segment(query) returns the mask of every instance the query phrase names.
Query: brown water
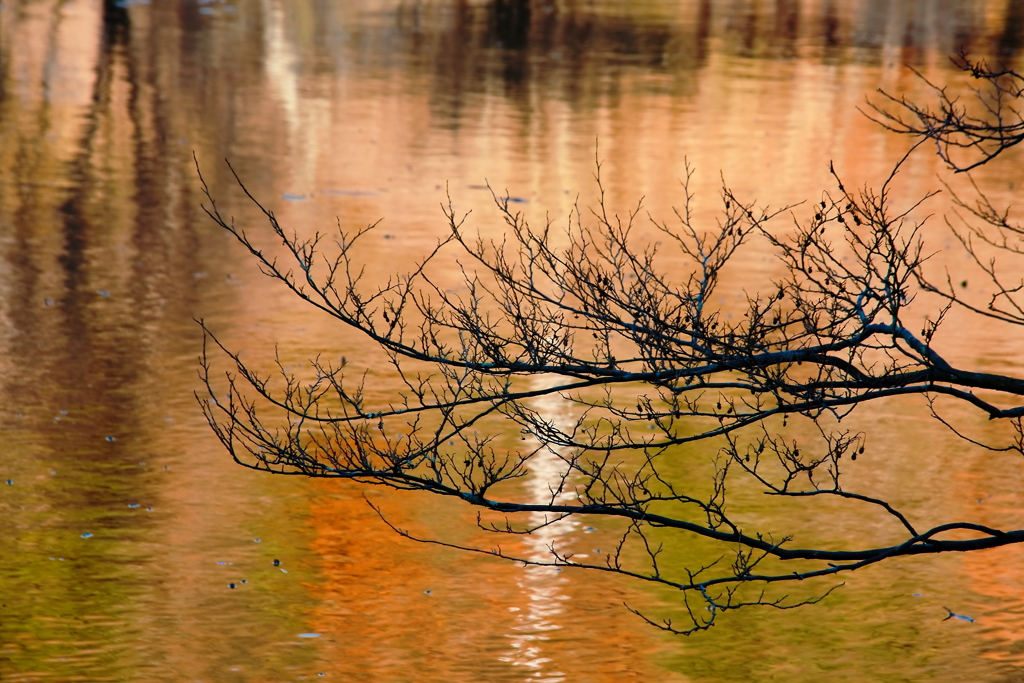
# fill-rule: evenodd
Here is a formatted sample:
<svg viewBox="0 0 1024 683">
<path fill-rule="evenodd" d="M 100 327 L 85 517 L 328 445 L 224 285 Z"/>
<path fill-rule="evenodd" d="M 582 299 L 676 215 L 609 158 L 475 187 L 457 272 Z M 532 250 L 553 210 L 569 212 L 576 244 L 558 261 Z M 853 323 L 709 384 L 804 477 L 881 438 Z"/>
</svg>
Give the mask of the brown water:
<svg viewBox="0 0 1024 683">
<path fill-rule="evenodd" d="M 527 569 L 403 541 L 382 525 L 361 497 L 366 494 L 403 527 L 472 542 L 474 511 L 414 495 L 255 474 L 234 465 L 211 436 L 192 396 L 201 337 L 192 317 L 204 317 L 231 347 L 268 360 L 276 341 L 287 364 L 323 351 L 373 363 L 373 350 L 299 308 L 202 215 L 193 152 L 222 207 L 260 236 L 264 227 L 233 185 L 224 157 L 286 224 L 302 232 L 385 220 L 365 253 L 372 273 L 385 274 L 410 264 L 443 233 L 444 188 L 486 235 L 501 230 L 482 183 L 510 191 L 533 219 L 564 215 L 574 198 L 592 204 L 595 141 L 612 208 L 625 212 L 641 195 L 655 217 L 679 203 L 686 158 L 697 168 L 698 213 L 710 217 L 720 172 L 739 193 L 777 206 L 819 196 L 831 160 L 850 182 L 879 181 L 907 147 L 856 112 L 876 87 L 921 94 L 907 63 L 940 80 L 952 78 L 946 56 L 958 47 L 1015 61 L 1024 38 L 1024 6 L 1015 2 L 640 1 L 344 2 L 4 1 L 0 18 L 0 460 L 0 506 L 0 680 L 275 681 L 287 680 L 476 681 L 1021 680 L 1024 554 L 1015 548 L 961 557 L 901 561 L 859 573 L 821 605 L 793 612 L 742 612 L 697 638 L 666 638 L 624 610 L 623 601 L 672 616 L 678 597 L 602 577 Z M 917 404 L 864 411 L 880 447 L 853 481 L 900 500 L 923 520 L 961 519 L 1021 528 L 1020 464 L 967 450 L 938 431 Z M 982 325 L 943 340 L 952 358 L 1019 373 L 1021 339 Z M 923 152 L 905 169 L 898 192 L 909 199 L 937 186 L 938 162 Z M 1019 154 L 980 174 L 997 199 L 1009 200 L 1022 172 Z M 864 538 L 876 520 L 821 519 L 826 538 Z M 768 254 L 752 252 L 739 264 L 753 288 L 778 272 Z M 576 527 L 568 540 L 597 550 L 611 538 Z M 937 219 L 928 237 L 937 250 L 953 244 Z M 977 621 L 942 621 L 944 604 Z M 388 372 L 372 367 L 378 388 L 388 390 Z"/>
</svg>

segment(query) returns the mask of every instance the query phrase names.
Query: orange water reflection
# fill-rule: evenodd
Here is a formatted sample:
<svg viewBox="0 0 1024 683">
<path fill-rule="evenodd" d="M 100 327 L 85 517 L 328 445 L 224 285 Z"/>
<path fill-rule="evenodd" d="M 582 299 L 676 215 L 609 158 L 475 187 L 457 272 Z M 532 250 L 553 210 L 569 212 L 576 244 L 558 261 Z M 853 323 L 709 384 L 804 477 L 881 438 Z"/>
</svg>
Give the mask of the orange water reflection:
<svg viewBox="0 0 1024 683">
<path fill-rule="evenodd" d="M 475 528 L 473 511 L 416 496 L 255 475 L 233 465 L 211 437 L 192 400 L 199 340 L 192 316 L 205 317 L 231 347 L 268 360 L 275 340 L 293 365 L 322 350 L 368 366 L 381 398 L 394 380 L 360 341 L 294 308 L 290 295 L 264 281 L 226 236 L 213 231 L 201 210 L 192 152 L 223 207 L 258 234 L 262 227 L 219 160 L 228 157 L 250 187 L 288 225 L 302 231 L 384 221 L 363 252 L 373 278 L 412 264 L 445 230 L 438 204 L 448 193 L 486 234 L 501 230 L 482 182 L 512 193 L 533 220 L 564 216 L 575 199 L 592 202 L 596 140 L 611 203 L 621 212 L 644 196 L 653 216 L 670 216 L 687 156 L 697 169 L 698 214 L 712 216 L 720 171 L 740 193 L 777 205 L 818 196 L 831 159 L 851 184 L 880 180 L 907 142 L 881 132 L 855 110 L 875 88 L 921 92 L 906 63 L 946 79 L 946 54 L 960 46 L 1016 62 L 1021 43 L 1019 3 L 783 2 L 344 2 L 3 2 L 0 13 L 0 369 L 0 482 L 0 507 L 7 564 L 0 571 L 0 677 L 4 680 L 294 680 L 319 673 L 373 680 L 750 680 L 768 674 L 794 680 L 937 677 L 954 668 L 975 680 L 1019 676 L 1020 596 L 1015 550 L 902 564 L 865 573 L 826 604 L 804 612 L 740 616 L 699 640 L 666 640 L 623 609 L 622 602 L 672 614 L 674 597 L 600 577 L 524 568 L 399 539 L 360 497 L 365 493 L 397 524 L 423 535 L 488 546 L 495 540 Z M 861 479 L 901 497 L 923 518 L 965 515 L 982 523 L 1018 525 L 1020 468 L 979 456 L 966 462 L 955 442 L 933 437 L 932 424 L 884 410 L 864 415 L 883 443 L 931 443 L 928 454 L 879 447 Z M 952 356 L 992 366 L 1019 368 L 1020 340 L 976 324 L 967 342 L 949 341 Z M 593 554 L 610 538 L 581 519 L 521 540 L 517 551 L 539 558 L 553 541 Z M 906 199 L 933 188 L 940 165 L 925 153 L 904 169 L 899 190 Z M 1019 156 L 980 174 L 998 198 L 1011 199 Z M 750 252 L 732 291 L 778 268 L 765 253 Z M 979 617 L 973 632 L 941 619 L 943 605 Z M 953 245 L 937 220 L 928 235 L 940 249 Z M 538 467 L 528 485 L 543 494 L 546 474 Z"/>
</svg>

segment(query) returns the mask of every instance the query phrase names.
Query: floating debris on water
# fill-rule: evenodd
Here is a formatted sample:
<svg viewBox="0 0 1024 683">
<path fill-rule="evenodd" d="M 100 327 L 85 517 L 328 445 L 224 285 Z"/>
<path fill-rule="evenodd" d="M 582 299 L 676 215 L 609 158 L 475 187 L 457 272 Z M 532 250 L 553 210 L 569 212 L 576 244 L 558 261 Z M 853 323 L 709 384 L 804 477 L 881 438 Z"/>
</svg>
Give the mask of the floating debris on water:
<svg viewBox="0 0 1024 683">
<path fill-rule="evenodd" d="M 81 534 L 81 537 L 86 539 L 92 537 L 93 535 L 92 533 L 88 532 Z"/>
<path fill-rule="evenodd" d="M 260 543 L 262 539 L 256 538 L 252 540 L 256 543 Z"/>
<path fill-rule="evenodd" d="M 14 483 L 15 482 L 11 479 L 6 480 L 6 482 L 7 485 L 13 485 Z"/>
<path fill-rule="evenodd" d="M 430 595 L 428 594 L 432 594 L 432 591 L 430 590 L 425 590 L 424 593 Z"/>
<path fill-rule="evenodd" d="M 234 583 L 229 583 L 228 586 L 230 589 L 234 589 L 236 588 L 236 584 Z"/>
<path fill-rule="evenodd" d="M 279 559 L 274 559 L 273 561 L 273 565 L 276 566 L 280 566 L 281 563 Z"/>
<path fill-rule="evenodd" d="M 247 584 L 249 582 L 246 580 L 241 580 L 242 585 L 243 584 Z"/>
<path fill-rule="evenodd" d="M 139 506 L 139 504 L 135 503 L 132 503 L 128 504 L 129 509 L 130 508 L 138 508 Z"/>
<path fill-rule="evenodd" d="M 315 638 L 320 637 L 321 633 L 303 633 L 298 635 L 298 637 L 303 638 Z"/>
<path fill-rule="evenodd" d="M 946 607 L 942 607 L 948 612 L 947 616 L 943 620 L 955 619 L 971 623 L 975 622 L 974 618 L 966 615 L 957 614 L 953 612 Z"/>
<path fill-rule="evenodd" d="M 116 440 L 114 436 L 108 436 L 104 438 L 107 440 L 105 441 L 112 442 Z"/>
<path fill-rule="evenodd" d="M 283 573 L 288 573 L 288 570 L 282 568 L 282 569 L 279 570 Z"/>
</svg>

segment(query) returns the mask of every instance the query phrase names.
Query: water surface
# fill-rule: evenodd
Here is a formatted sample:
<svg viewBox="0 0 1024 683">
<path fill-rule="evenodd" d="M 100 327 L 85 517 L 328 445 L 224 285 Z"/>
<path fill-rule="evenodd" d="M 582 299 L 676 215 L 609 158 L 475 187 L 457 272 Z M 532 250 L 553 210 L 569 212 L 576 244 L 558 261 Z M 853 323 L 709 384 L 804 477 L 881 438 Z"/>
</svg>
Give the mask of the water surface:
<svg viewBox="0 0 1024 683">
<path fill-rule="evenodd" d="M 820 197 L 831 160 L 851 185 L 882 180 L 909 143 L 878 128 L 857 111 L 877 88 L 926 96 L 908 64 L 941 82 L 955 77 L 947 56 L 959 47 L 1017 64 L 1023 7 L 1017 2 L 640 1 L 346 2 L 67 1 L 3 2 L 0 23 L 0 477 L 0 540 L 0 677 L 4 680 L 268 681 L 358 677 L 370 681 L 495 681 L 1014 680 L 1021 676 L 1022 552 L 1008 549 L 961 557 L 903 560 L 859 573 L 821 605 L 790 612 L 743 612 L 690 640 L 664 636 L 624 610 L 623 601 L 668 616 L 679 611 L 678 597 L 601 576 L 523 568 L 402 540 L 382 524 L 363 499 L 367 495 L 396 523 L 424 535 L 487 544 L 470 509 L 420 496 L 251 473 L 233 464 L 207 428 L 193 397 L 201 336 L 193 318 L 203 318 L 232 347 L 263 363 L 275 352 L 295 366 L 321 350 L 367 366 L 383 398 L 395 384 L 363 341 L 300 308 L 203 215 L 195 159 L 226 214 L 271 246 L 265 225 L 234 184 L 224 158 L 285 225 L 304 233 L 383 221 L 363 251 L 372 277 L 407 268 L 446 232 L 439 204 L 449 196 L 485 236 L 503 230 L 485 185 L 510 193 L 533 221 L 564 217 L 573 203 L 593 205 L 596 156 L 612 209 L 625 213 L 642 197 L 652 216 L 667 220 L 683 196 L 679 181 L 693 165 L 697 216 L 712 222 L 722 177 L 741 195 L 777 206 Z M 900 500 L 924 520 L 964 519 L 1019 529 L 1020 464 L 965 450 L 914 406 L 863 412 L 878 443 L 853 481 Z M 976 323 L 943 341 L 952 358 L 1019 373 L 1020 337 Z M 902 172 L 897 192 L 907 202 L 938 186 L 939 162 L 922 152 Z M 743 255 L 727 297 L 782 274 L 768 253 L 753 250 Z M 1015 153 L 978 175 L 997 200 L 1012 201 L 1021 163 Z M 803 531 L 856 540 L 874 531 L 875 519 L 817 519 Z M 613 537 L 582 522 L 562 534 L 593 553 Z M 946 227 L 933 219 L 927 237 L 953 266 L 962 266 Z M 944 605 L 977 621 L 942 621 Z M 527 541 L 527 552 L 542 552 L 545 537 Z M 926 211 L 945 210 L 941 196 Z"/>
</svg>

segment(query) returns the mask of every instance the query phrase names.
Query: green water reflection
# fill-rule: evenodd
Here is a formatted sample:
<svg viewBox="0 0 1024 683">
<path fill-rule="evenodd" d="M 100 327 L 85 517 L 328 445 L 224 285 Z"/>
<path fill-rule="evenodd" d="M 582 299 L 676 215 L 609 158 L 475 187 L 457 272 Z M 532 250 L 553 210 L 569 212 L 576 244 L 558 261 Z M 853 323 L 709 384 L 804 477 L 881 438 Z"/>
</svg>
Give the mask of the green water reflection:
<svg viewBox="0 0 1024 683">
<path fill-rule="evenodd" d="M 268 681 L 355 676 L 369 681 L 890 680 L 1014 680 L 1021 672 L 1020 552 L 913 562 L 868 572 L 815 608 L 738 615 L 699 639 L 666 639 L 621 608 L 623 601 L 671 617 L 676 597 L 596 577 L 537 572 L 402 542 L 380 524 L 355 487 L 258 476 L 235 466 L 211 436 L 192 398 L 200 339 L 193 317 L 203 317 L 232 347 L 268 360 L 276 340 L 293 364 L 323 349 L 359 363 L 373 358 L 372 349 L 294 308 L 203 215 L 193 153 L 226 213 L 258 231 L 262 226 L 220 160 L 228 157 L 256 195 L 296 230 L 349 228 L 386 218 L 366 257 L 373 272 L 383 274 L 412 263 L 445 227 L 436 208 L 448 185 L 458 206 L 476 209 L 482 229 L 489 230 L 484 178 L 520 197 L 533 217 L 564 212 L 578 194 L 590 200 L 595 140 L 599 140 L 611 201 L 627 207 L 643 194 L 656 216 L 678 201 L 684 154 L 701 170 L 696 189 L 713 199 L 720 168 L 739 190 L 778 205 L 817 193 L 832 159 L 859 181 L 879 179 L 904 147 L 861 118 L 855 107 L 878 86 L 920 93 L 904 63 L 947 79 L 947 54 L 960 47 L 1017 64 L 1024 31 L 1022 2 L 550 1 L 355 2 L 14 0 L 0 5 L 0 477 L 0 589 L 0 680 Z M 924 461 L 894 447 L 890 479 L 877 482 L 926 517 L 945 514 L 944 493 L 968 491 L 982 503 L 955 512 L 1011 526 L 1020 507 L 1018 465 L 959 460 L 955 442 L 939 441 Z M 398 523 L 431 534 L 481 541 L 470 510 L 420 498 L 368 491 Z M 867 415 L 874 428 L 916 443 L 932 438 L 930 425 Z M 933 187 L 939 164 L 923 156 L 905 170 L 907 197 Z M 991 343 L 989 362 L 1014 365 L 1020 343 L 1006 338 Z M 611 542 L 609 529 L 566 531 L 580 549 Z M 752 254 L 742 267 L 754 277 L 771 277 L 773 264 Z M 942 605 L 975 615 L 978 623 L 942 622 Z M 985 170 L 980 179 L 1008 196 L 1005 179 Z M 376 389 L 388 391 L 388 371 L 373 367 Z M 680 564 L 693 549 L 683 543 L 672 548 Z"/>
</svg>

